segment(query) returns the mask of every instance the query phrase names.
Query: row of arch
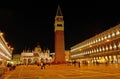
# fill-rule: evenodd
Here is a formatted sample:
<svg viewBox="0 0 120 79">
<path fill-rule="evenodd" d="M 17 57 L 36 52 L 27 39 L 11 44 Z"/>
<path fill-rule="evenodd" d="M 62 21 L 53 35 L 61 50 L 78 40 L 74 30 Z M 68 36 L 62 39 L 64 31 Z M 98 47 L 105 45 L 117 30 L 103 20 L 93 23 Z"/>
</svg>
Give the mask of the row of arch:
<svg viewBox="0 0 120 79">
<path fill-rule="evenodd" d="M 80 49 L 86 47 L 90 45 L 100 43 L 98 42 L 107 41 L 105 40 L 110 39 L 115 37 L 119 37 L 120 35 L 120 25 L 117 25 L 117 26 L 106 31 L 91 38 L 82 42 L 83 43 L 76 44 L 78 45 L 73 46 L 73 49 L 71 49 L 72 52 L 78 49 Z"/>
<path fill-rule="evenodd" d="M 71 48 L 71 59 L 77 59 L 91 61 L 103 61 L 108 62 L 106 61 L 111 62 L 116 62 L 120 61 L 120 24 L 118 25 L 117 26 L 110 29 L 106 31 L 91 38 L 84 41 L 83 42 L 76 45 L 72 47 Z"/>
<path fill-rule="evenodd" d="M 104 45 L 100 45 L 92 47 L 88 49 L 79 51 L 80 52 L 74 55 L 71 56 L 75 57 L 73 56 L 78 56 L 90 54 L 97 53 L 107 52 L 115 50 L 120 50 L 120 41 L 116 41 L 109 43 L 105 43 Z"/>
<path fill-rule="evenodd" d="M 53 60 L 50 58 L 24 58 L 21 60 L 21 64 L 37 64 L 37 63 L 42 61 L 47 62 L 51 62 Z"/>
</svg>

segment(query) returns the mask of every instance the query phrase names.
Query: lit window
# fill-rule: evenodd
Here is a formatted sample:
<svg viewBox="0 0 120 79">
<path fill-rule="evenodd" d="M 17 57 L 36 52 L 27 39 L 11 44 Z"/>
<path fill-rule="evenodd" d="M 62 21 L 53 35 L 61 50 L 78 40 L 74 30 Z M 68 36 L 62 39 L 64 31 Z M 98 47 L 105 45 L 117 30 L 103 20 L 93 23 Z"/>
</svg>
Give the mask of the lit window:
<svg viewBox="0 0 120 79">
<path fill-rule="evenodd" d="M 105 49 L 106 48 L 102 47 L 102 50 L 105 51 Z"/>
<path fill-rule="evenodd" d="M 112 34 L 113 38 L 115 35 L 114 31 Z"/>
<path fill-rule="evenodd" d="M 94 53 L 96 53 L 96 49 L 94 49 Z"/>
<path fill-rule="evenodd" d="M 99 37 L 98 41 L 100 42 L 101 40 Z"/>
<path fill-rule="evenodd" d="M 108 46 L 106 46 L 106 50 L 108 51 Z"/>
<path fill-rule="evenodd" d="M 100 46 L 99 50 L 101 53 L 102 50 Z"/>
<path fill-rule="evenodd" d="M 114 44 L 113 48 L 116 49 L 117 47 L 115 43 Z"/>
<path fill-rule="evenodd" d="M 119 35 L 120 33 L 117 29 L 116 34 L 117 35 Z"/>
<path fill-rule="evenodd" d="M 94 52 L 92 48 L 92 54 Z"/>
<path fill-rule="evenodd" d="M 120 41 L 118 44 L 118 48 L 120 48 Z"/>
<path fill-rule="evenodd" d="M 112 45 L 109 46 L 110 50 L 112 50 Z"/>
<path fill-rule="evenodd" d="M 104 40 L 103 36 L 101 39 L 102 40 Z"/>
<path fill-rule="evenodd" d="M 97 38 L 96 40 L 96 44 L 98 42 Z"/>
<path fill-rule="evenodd" d="M 89 53 L 91 54 L 91 49 Z"/>
<path fill-rule="evenodd" d="M 105 39 L 107 39 L 106 35 L 104 38 Z"/>
<path fill-rule="evenodd" d="M 98 48 L 97 47 L 97 52 L 99 52 Z"/>
<path fill-rule="evenodd" d="M 111 38 L 111 36 L 112 35 L 108 34 L 108 38 Z"/>
<path fill-rule="evenodd" d="M 96 54 L 97 50 L 97 49 L 95 49 L 94 51 Z"/>
</svg>

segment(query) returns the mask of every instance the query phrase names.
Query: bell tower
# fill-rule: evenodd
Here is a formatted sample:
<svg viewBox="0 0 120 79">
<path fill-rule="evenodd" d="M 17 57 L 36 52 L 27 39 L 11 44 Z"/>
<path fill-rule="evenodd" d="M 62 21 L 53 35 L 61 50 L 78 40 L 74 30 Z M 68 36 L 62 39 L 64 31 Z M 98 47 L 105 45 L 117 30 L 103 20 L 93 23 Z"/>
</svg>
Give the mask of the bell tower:
<svg viewBox="0 0 120 79">
<path fill-rule="evenodd" d="M 57 11 L 55 18 L 54 28 L 55 38 L 55 63 L 65 63 L 65 44 L 64 41 L 65 43 L 64 38 L 64 22 L 62 14 L 60 7 L 59 5 Z"/>
</svg>

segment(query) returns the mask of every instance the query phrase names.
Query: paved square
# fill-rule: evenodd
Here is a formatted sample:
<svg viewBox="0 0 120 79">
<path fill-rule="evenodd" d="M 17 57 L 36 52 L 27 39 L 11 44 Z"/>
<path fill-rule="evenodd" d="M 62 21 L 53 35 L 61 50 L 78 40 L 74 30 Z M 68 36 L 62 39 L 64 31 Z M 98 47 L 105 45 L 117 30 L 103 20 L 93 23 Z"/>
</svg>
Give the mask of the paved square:
<svg viewBox="0 0 120 79">
<path fill-rule="evenodd" d="M 71 65 L 68 66 L 67 64 L 66 64 L 61 64 L 57 65 L 54 65 L 46 66 L 46 69 L 41 70 L 40 66 L 34 65 L 27 65 L 29 66 L 25 65 L 17 66 L 16 69 L 9 72 L 4 76 L 4 79 L 89 79 L 87 78 L 92 79 L 120 79 L 120 65 L 118 64 L 111 64 L 106 66 L 105 64 L 95 65 L 87 65 L 89 66 L 81 65 L 80 69 L 78 66 L 73 67 L 75 66 Z"/>
</svg>

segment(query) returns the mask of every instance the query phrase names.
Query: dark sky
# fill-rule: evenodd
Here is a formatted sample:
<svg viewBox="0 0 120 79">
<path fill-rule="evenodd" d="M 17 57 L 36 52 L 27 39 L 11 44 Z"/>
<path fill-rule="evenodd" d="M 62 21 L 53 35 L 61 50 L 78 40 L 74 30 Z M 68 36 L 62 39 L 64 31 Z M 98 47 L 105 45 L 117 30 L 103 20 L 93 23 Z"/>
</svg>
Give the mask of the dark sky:
<svg viewBox="0 0 120 79">
<path fill-rule="evenodd" d="M 113 1 L 115 2 L 109 1 L 107 0 L 106 2 L 99 0 L 94 1 L 90 0 L 86 1 L 87 0 L 81 1 L 83 0 L 70 0 L 72 1 L 66 0 L 43 0 L 45 1 L 39 0 L 38 1 L 32 0 L 27 0 L 29 1 L 23 0 L 24 1 L 21 0 L 16 2 L 14 1 L 4 0 L 4 2 L 0 2 L 1 7 L 0 10 L 0 29 L 3 33 L 4 31 L 4 36 L 7 42 L 13 47 L 14 47 L 14 54 L 17 53 L 21 53 L 23 49 L 32 49 L 37 45 L 35 44 L 39 43 L 43 50 L 44 49 L 48 48 L 52 51 L 50 52 L 54 52 L 54 19 L 56 14 L 58 3 L 60 6 L 64 17 L 65 35 L 65 49 L 70 49 L 70 47 L 91 37 L 108 29 L 120 23 L 120 14 L 119 9 L 120 11 L 119 4 L 120 3 Z"/>
</svg>

